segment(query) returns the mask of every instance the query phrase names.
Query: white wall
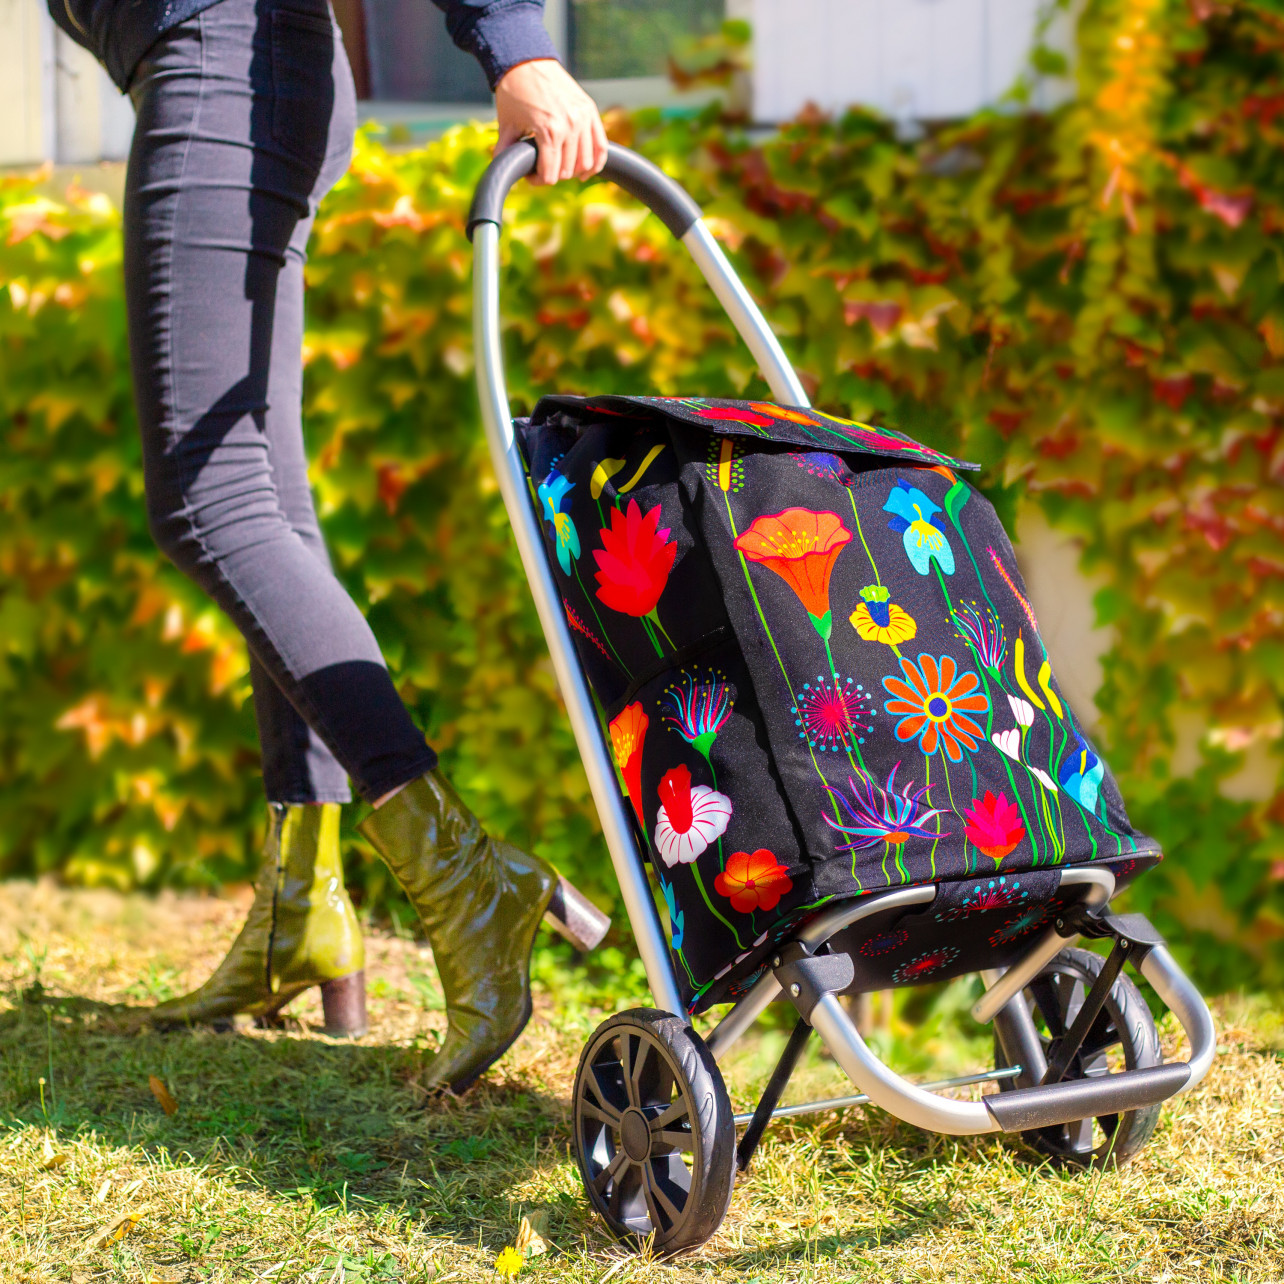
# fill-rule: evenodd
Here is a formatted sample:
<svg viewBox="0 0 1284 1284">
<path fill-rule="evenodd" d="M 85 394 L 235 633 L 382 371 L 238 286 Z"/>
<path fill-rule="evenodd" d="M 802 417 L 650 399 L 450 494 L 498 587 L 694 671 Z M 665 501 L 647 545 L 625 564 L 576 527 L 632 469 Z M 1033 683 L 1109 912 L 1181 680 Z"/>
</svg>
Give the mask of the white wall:
<svg viewBox="0 0 1284 1284">
<path fill-rule="evenodd" d="M 1045 0 L 751 0 L 754 35 L 754 115 L 760 122 L 784 121 L 810 103 L 831 112 L 856 104 L 872 107 L 902 121 L 962 117 L 1004 95 L 1026 68 Z M 1052 24 L 1046 38 L 1050 45 L 1066 52 L 1071 46 L 1070 20 L 1062 13 Z M 1040 91 L 1046 100 L 1066 91 L 1063 86 L 1044 84 Z"/>
<path fill-rule="evenodd" d="M 82 164 L 126 158 L 133 129 L 133 111 L 129 99 L 120 94 L 93 57 L 58 29 L 48 15 L 43 0 L 0 0 L 0 166 L 38 165 L 46 161 L 64 164 Z"/>
</svg>

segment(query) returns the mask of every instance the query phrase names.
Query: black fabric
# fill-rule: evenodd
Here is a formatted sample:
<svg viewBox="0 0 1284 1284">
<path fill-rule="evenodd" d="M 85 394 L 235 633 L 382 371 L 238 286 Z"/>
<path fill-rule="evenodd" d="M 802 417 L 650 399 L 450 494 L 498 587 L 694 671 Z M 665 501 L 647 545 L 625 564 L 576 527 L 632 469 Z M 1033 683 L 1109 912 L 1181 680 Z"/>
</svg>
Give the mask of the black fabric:
<svg viewBox="0 0 1284 1284">
<path fill-rule="evenodd" d="M 349 775 L 369 802 L 431 769 L 437 760 L 397 694 L 367 622 L 332 570 L 311 497 L 301 423 L 304 261 L 316 204 L 348 166 L 356 122 L 356 99 L 344 51 L 323 1 L 288 0 L 290 9 L 261 0 L 223 0 L 157 40 L 138 69 L 133 94 L 138 116 L 126 182 L 124 228 L 126 298 L 149 519 L 157 544 L 225 610 L 247 639 L 268 798 L 283 803 L 346 801 Z"/>
<path fill-rule="evenodd" d="M 549 397 L 519 427 L 567 616 L 589 680 L 609 718 L 612 746 L 669 909 L 677 968 L 693 1011 L 742 991 L 771 946 L 824 904 L 893 886 L 940 884 L 933 910 L 917 913 L 902 942 L 861 966 L 868 984 L 899 984 L 994 964 L 1007 946 L 988 942 L 1007 920 L 1053 902 L 1060 866 L 1094 860 L 1136 867 L 1159 858 L 1154 842 L 1131 829 L 1117 788 L 1056 685 L 1010 543 L 989 502 L 957 475 L 966 465 L 894 433 L 796 408 L 708 399 Z M 932 968 L 914 958 L 936 950 Z"/>
</svg>

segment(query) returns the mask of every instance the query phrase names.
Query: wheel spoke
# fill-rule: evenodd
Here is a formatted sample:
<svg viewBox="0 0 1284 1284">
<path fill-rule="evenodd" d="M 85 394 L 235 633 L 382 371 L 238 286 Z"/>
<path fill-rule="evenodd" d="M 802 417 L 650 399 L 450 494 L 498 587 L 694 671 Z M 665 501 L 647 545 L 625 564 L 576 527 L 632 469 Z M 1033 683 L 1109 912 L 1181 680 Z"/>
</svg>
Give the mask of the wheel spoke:
<svg viewBox="0 0 1284 1284">
<path fill-rule="evenodd" d="M 1049 1034 L 1054 1038 L 1064 1035 L 1066 1027 L 1059 996 L 1050 978 L 1046 976 L 1039 976 L 1032 981 L 1029 988 L 1034 997 L 1038 1008 L 1043 1017 Z"/>
<path fill-rule="evenodd" d="M 649 1063 L 656 1055 L 653 1045 L 647 1039 L 640 1039 L 638 1048 L 633 1060 L 628 1085 L 631 1105 L 640 1107 L 644 1104 L 643 1081 Z"/>
<path fill-rule="evenodd" d="M 1070 1123 L 1066 1127 L 1069 1149 L 1076 1154 L 1085 1155 L 1093 1151 L 1093 1118 L 1088 1118 Z"/>
<path fill-rule="evenodd" d="M 1081 1055 L 1086 1063 L 1107 1050 L 1122 1043 L 1122 1036 L 1117 1027 L 1109 1018 L 1108 1014 L 1104 1011 L 1090 1029 L 1081 1050 Z"/>
<path fill-rule="evenodd" d="M 604 1110 L 619 1112 L 619 1108 L 608 1099 L 607 1090 L 602 1084 L 598 1076 L 598 1069 L 597 1065 L 590 1065 L 584 1081 L 587 1089 L 597 1101 Z"/>
<path fill-rule="evenodd" d="M 600 1196 L 608 1183 L 617 1176 L 628 1161 L 626 1153 L 621 1149 L 592 1181 L 592 1191 Z M 620 1183 L 616 1182 L 617 1189 Z M 616 1199 L 613 1194 L 612 1199 Z"/>
<path fill-rule="evenodd" d="M 1057 973 L 1054 980 L 1054 985 L 1058 998 L 1058 1007 L 1061 1018 L 1068 1030 L 1082 1005 L 1086 991 L 1084 985 L 1076 975 L 1064 973 Z"/>
<path fill-rule="evenodd" d="M 651 1163 L 644 1165 L 644 1184 L 648 1197 L 648 1205 L 652 1213 L 653 1226 L 659 1229 L 655 1214 L 655 1204 L 659 1204 L 666 1215 L 671 1227 L 680 1220 L 681 1212 L 668 1196 L 659 1177 Z"/>
<path fill-rule="evenodd" d="M 585 1099 L 579 1106 L 584 1117 L 602 1122 L 618 1131 L 621 1124 L 621 1113 L 610 1107 L 600 1107 Z"/>
<path fill-rule="evenodd" d="M 627 1030 L 618 1038 L 618 1046 L 620 1057 L 620 1064 L 629 1106 L 638 1106 L 635 1087 L 632 1076 L 634 1053 L 633 1036 Z"/>
<path fill-rule="evenodd" d="M 693 1137 L 690 1131 L 679 1129 L 656 1129 L 652 1127 L 652 1134 L 653 1142 L 659 1142 L 668 1146 L 673 1150 L 687 1152 L 693 1152 Z"/>
<path fill-rule="evenodd" d="M 665 1110 L 651 1121 L 652 1130 L 662 1129 L 683 1119 L 689 1119 L 690 1113 L 689 1103 L 684 1095 L 680 1095 Z"/>
<path fill-rule="evenodd" d="M 622 1219 L 622 1208 L 627 1194 L 631 1195 L 642 1181 L 639 1167 L 630 1162 L 625 1165 L 613 1187 L 609 1203 L 609 1215 L 619 1223 Z M 630 1204 L 634 1201 L 630 1198 Z"/>
<path fill-rule="evenodd" d="M 652 1232 L 661 1233 L 664 1229 L 659 1213 L 659 1208 L 648 1176 L 649 1170 L 649 1165 L 642 1165 L 642 1188 Z"/>
</svg>

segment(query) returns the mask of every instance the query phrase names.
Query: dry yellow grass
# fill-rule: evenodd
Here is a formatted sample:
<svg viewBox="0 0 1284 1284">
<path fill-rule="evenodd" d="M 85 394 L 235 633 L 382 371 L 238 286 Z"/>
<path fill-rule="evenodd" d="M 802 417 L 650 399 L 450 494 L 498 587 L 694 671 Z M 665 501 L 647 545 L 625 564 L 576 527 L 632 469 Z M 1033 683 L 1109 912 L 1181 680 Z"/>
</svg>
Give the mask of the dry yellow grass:
<svg viewBox="0 0 1284 1284">
<path fill-rule="evenodd" d="M 417 1053 L 442 1021 L 429 957 L 413 942 L 378 934 L 370 941 L 373 1031 L 357 1045 L 330 1042 L 311 1029 L 319 1013 L 309 998 L 289 1031 L 122 1035 L 97 1004 L 145 1001 L 199 982 L 218 959 L 239 922 L 244 901 L 164 897 L 157 901 L 27 884 L 0 885 L 0 1281 L 255 1281 L 369 1284 L 495 1280 L 495 1256 L 515 1238 L 523 1215 L 538 1215 L 551 1251 L 528 1258 L 519 1278 L 552 1281 L 862 1281 L 1281 1281 L 1284 1271 L 1284 1021 L 1265 1004 L 1239 1001 L 1218 1006 L 1222 1051 L 1207 1084 L 1166 1111 L 1156 1137 L 1136 1163 L 1120 1172 L 1059 1174 L 1002 1142 L 929 1137 L 870 1110 L 772 1129 L 750 1176 L 739 1184 L 725 1228 L 700 1254 L 668 1265 L 623 1254 L 588 1213 L 570 1152 L 565 1108 L 581 1043 L 613 1001 L 575 976 L 559 1004 L 545 993 L 526 1037 L 466 1101 L 422 1107 L 409 1081 Z M 742 1054 L 732 1095 L 742 1104 L 767 1068 L 767 1047 Z M 806 1069 L 810 1088 L 838 1088 L 832 1067 L 816 1057 Z M 618 1007 L 637 1001 L 624 980 Z"/>
</svg>

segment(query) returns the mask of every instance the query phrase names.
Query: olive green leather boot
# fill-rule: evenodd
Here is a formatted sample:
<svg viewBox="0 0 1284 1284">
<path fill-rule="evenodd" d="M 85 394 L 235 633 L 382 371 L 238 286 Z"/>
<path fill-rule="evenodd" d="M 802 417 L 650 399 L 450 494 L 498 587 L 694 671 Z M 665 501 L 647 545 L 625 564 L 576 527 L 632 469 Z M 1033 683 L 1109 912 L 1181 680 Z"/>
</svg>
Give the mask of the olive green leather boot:
<svg viewBox="0 0 1284 1284">
<path fill-rule="evenodd" d="M 442 1044 L 420 1079 L 429 1091 L 463 1092 L 516 1041 L 531 1015 L 530 956 L 537 927 L 548 910 L 553 924 L 581 948 L 592 948 L 606 931 L 607 919 L 564 882 L 546 861 L 490 837 L 443 776 L 435 770 L 407 785 L 358 826 L 377 849 L 422 918 L 444 992 L 449 1026 Z"/>
<path fill-rule="evenodd" d="M 242 1013 L 266 1021 L 310 986 L 321 986 L 326 1034 L 359 1038 L 367 1029 L 364 989 L 364 945 L 356 916 L 345 889 L 339 849 L 339 804 L 269 805 L 269 831 L 255 897 L 245 924 L 217 971 L 196 992 L 159 1004 L 148 1016 L 153 1023 L 170 1026 L 227 1022 Z"/>
</svg>

